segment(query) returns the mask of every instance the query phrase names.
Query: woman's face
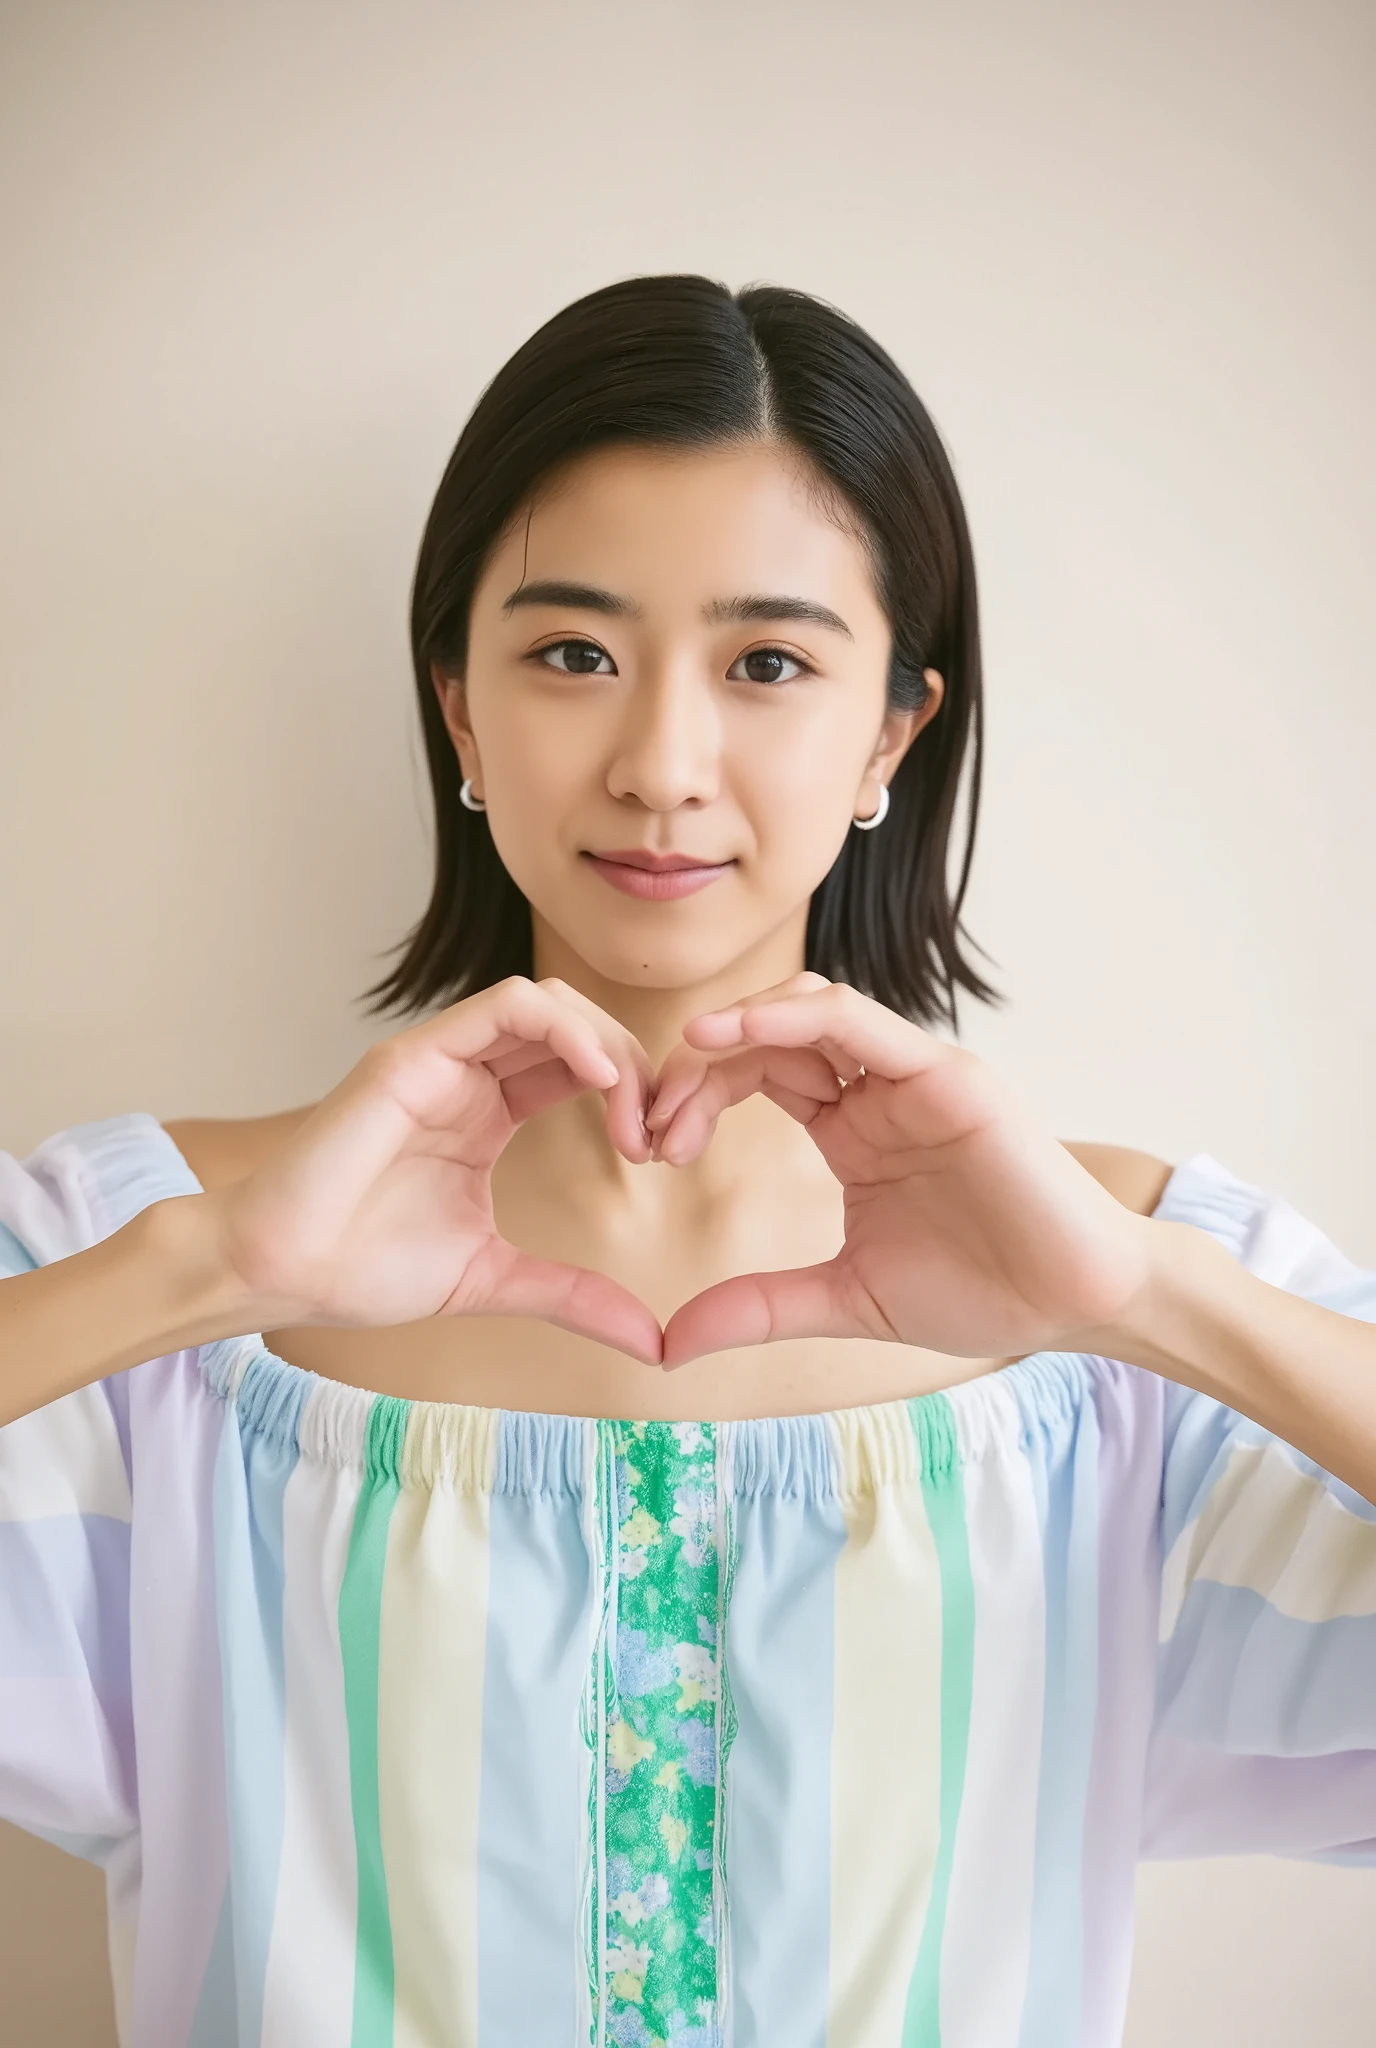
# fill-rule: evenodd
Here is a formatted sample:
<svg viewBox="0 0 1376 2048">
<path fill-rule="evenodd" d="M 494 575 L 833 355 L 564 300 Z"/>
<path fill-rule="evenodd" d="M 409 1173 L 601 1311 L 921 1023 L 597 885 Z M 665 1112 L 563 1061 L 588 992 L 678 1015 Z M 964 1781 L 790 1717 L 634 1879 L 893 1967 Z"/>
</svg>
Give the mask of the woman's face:
<svg viewBox="0 0 1376 2048">
<path fill-rule="evenodd" d="M 940 704 L 941 678 L 928 670 L 931 695 L 921 714 L 887 712 L 890 633 L 862 543 L 839 524 L 792 454 L 755 442 L 690 453 L 631 447 L 594 452 L 549 481 L 493 551 L 473 596 L 466 677 L 434 677 L 463 768 L 483 799 L 498 854 L 533 908 L 537 956 L 570 951 L 606 982 L 643 988 L 690 989 L 752 959 L 800 967 L 809 896 L 831 867 L 854 817 L 869 817 L 908 743 Z"/>
</svg>

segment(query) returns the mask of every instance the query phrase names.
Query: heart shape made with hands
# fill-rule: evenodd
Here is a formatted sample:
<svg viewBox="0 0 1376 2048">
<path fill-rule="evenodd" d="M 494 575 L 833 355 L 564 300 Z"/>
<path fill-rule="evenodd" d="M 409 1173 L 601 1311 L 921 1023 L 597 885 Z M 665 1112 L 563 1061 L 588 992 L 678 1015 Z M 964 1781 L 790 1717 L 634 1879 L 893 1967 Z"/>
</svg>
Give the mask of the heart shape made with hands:
<svg viewBox="0 0 1376 2048">
<path fill-rule="evenodd" d="M 707 1288 L 676 1309 L 662 1329 L 643 1304 L 604 1276 L 559 1268 L 567 1293 L 553 1319 L 670 1369 L 712 1351 L 797 1337 L 878 1338 L 970 1358 L 1011 1357 L 1046 1348 L 1090 1349 L 1147 1279 L 1149 1221 L 1123 1208 L 1053 1137 L 1041 1130 L 982 1062 L 842 984 L 808 975 L 693 1021 L 658 1073 L 606 1090 L 612 1131 L 627 1158 L 686 1164 L 701 1154 L 723 1110 L 761 1092 L 805 1125 L 844 1192 L 845 1242 L 833 1259 L 808 1267 L 737 1275 Z"/>
<path fill-rule="evenodd" d="M 846 986 L 810 974 L 691 1021 L 656 1077 L 640 1045 L 612 1018 L 567 986 L 513 977 L 376 1046 L 259 1168 L 217 1195 L 216 1244 L 265 1329 L 308 1323 L 378 1327 L 444 1314 L 537 1317 L 669 1369 L 709 1352 L 801 1337 L 882 1339 L 968 1359 L 1010 1358 L 1050 1348 L 1113 1352 L 1112 1324 L 1148 1281 L 1158 1226 L 1120 1205 L 1066 1149 L 1040 1128 L 984 1063 Z M 627 1161 L 687 1164 L 702 1153 L 723 1110 L 761 1092 L 804 1125 L 843 1191 L 844 1243 L 834 1257 L 809 1267 L 734 1275 L 681 1304 L 662 1327 L 646 1305 L 607 1275 L 529 1254 L 503 1238 L 493 1216 L 491 1170 L 519 1123 L 587 1089 L 605 1098 L 608 1134 Z"/>
</svg>

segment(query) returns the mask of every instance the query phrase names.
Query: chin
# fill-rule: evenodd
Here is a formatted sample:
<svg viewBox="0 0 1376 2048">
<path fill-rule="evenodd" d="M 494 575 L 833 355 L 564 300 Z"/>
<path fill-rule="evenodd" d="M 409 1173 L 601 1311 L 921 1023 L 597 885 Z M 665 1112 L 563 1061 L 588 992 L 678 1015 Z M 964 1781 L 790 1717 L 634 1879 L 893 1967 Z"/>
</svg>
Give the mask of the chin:
<svg viewBox="0 0 1376 2048">
<path fill-rule="evenodd" d="M 605 940 L 576 948 L 589 967 L 602 979 L 613 984 L 643 989 L 681 990 L 703 985 L 725 974 L 739 954 L 715 948 L 659 947 L 624 948 L 607 946 Z"/>
</svg>

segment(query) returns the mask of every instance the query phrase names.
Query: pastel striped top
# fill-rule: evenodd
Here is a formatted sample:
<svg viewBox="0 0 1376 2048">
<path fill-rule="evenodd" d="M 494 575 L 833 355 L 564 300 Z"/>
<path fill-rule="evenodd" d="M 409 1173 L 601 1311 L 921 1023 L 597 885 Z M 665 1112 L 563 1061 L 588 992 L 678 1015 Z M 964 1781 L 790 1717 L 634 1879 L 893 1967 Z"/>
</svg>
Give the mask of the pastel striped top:
<svg viewBox="0 0 1376 2048">
<path fill-rule="evenodd" d="M 250 1336 L 147 1362 L 0 1430 L 0 1813 L 105 1868 L 120 2039 L 133 2048 L 1110 2048 L 1122 2033 L 1137 1858 L 1255 1850 L 1376 1861 L 1376 1507 L 1229 1409 L 1110 1359 L 1044 1353 L 943 1394 L 819 1415 L 726 1424 L 605 1421 L 382 1398 L 300 1372 Z M 0 1153 L 0 1274 L 69 1255 L 197 1181 L 153 1117 L 133 1114 L 60 1132 L 22 1162 Z M 1267 1280 L 1376 1319 L 1376 1286 L 1291 1208 L 1199 1156 L 1175 1170 L 1158 1213 L 1206 1229 Z"/>
</svg>

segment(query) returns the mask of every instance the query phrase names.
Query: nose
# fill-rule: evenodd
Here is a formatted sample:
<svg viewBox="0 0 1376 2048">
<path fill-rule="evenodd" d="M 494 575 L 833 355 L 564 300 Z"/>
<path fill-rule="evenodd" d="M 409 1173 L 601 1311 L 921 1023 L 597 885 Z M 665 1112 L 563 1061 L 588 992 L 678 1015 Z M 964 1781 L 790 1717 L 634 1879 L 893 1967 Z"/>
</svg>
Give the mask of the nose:
<svg viewBox="0 0 1376 2048">
<path fill-rule="evenodd" d="M 626 697 L 607 774 L 607 787 L 614 797 L 639 801 L 648 811 L 670 812 L 686 804 L 709 804 L 721 790 L 722 716 L 709 680 L 694 661 L 686 659 L 660 661 L 640 675 Z"/>
</svg>

